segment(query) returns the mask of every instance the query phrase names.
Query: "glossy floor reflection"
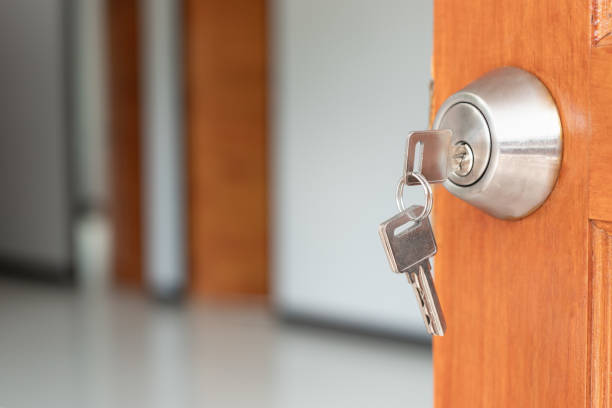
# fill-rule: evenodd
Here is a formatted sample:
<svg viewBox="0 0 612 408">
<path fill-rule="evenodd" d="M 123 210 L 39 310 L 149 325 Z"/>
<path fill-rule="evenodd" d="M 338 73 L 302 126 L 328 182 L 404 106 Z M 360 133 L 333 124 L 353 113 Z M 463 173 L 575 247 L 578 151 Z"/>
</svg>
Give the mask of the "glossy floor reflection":
<svg viewBox="0 0 612 408">
<path fill-rule="evenodd" d="M 279 323 L 263 305 L 257 302 L 224 304 L 193 301 L 182 306 L 158 304 L 134 293 L 68 289 L 0 280 L 0 407 L 225 407 L 427 407 L 432 405 L 431 362 L 430 349 L 424 346 L 350 334 L 330 330 Z"/>
</svg>

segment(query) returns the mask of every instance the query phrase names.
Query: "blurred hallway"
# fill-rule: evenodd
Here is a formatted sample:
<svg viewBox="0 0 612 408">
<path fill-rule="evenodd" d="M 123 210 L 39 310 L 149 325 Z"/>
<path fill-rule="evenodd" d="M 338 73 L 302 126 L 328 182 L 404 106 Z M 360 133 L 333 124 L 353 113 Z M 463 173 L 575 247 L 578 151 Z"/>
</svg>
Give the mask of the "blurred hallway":
<svg viewBox="0 0 612 408">
<path fill-rule="evenodd" d="M 282 324 L 274 319 L 267 308 L 259 302 L 217 303 L 190 301 L 181 306 L 155 303 L 134 292 L 77 291 L 3 279 L 0 283 L 0 407 L 168 407 L 177 406 L 238 407 L 423 407 L 432 405 L 431 352 L 427 347 L 321 329 Z"/>
<path fill-rule="evenodd" d="M 425 407 L 433 405 L 431 350 L 414 295 L 404 277 L 391 273 L 375 227 L 396 208 L 391 197 L 400 164 L 400 145 L 409 126 L 425 126 L 428 120 L 432 14 L 431 1 L 297 0 L 166 1 L 162 0 L 9 0 L 0 4 L 0 56 L 0 83 L 5 91 L 0 100 L 0 408 L 107 407 Z M 285 322 L 280 316 L 307 317 L 309 325 Z M 405 194 L 421 199 L 419 188 Z"/>
</svg>

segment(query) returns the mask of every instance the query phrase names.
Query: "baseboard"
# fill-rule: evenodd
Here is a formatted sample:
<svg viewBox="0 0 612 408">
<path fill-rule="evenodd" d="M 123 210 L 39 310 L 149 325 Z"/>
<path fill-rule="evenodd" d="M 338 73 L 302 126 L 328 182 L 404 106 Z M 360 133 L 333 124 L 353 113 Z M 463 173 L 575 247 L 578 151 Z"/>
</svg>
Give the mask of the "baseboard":
<svg viewBox="0 0 612 408">
<path fill-rule="evenodd" d="M 74 265 L 70 264 L 64 266 L 47 263 L 21 259 L 7 256 L 0 256 L 0 277 L 9 279 L 33 281 L 43 283 L 63 285 L 72 285 L 76 282 L 75 275 L 75 270 Z"/>
</svg>

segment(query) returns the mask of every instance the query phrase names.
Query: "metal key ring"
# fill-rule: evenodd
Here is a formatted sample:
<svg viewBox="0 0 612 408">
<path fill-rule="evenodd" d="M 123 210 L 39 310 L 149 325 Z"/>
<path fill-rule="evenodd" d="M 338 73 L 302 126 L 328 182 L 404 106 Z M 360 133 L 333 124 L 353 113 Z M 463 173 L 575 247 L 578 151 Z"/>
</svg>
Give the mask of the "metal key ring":
<svg viewBox="0 0 612 408">
<path fill-rule="evenodd" d="M 403 192 L 406 182 L 409 177 L 413 177 L 420 183 L 424 190 L 426 202 L 426 204 L 422 211 L 420 215 L 415 218 L 414 217 L 414 221 L 419 221 L 429 216 L 431 212 L 433 205 L 433 195 L 430 183 L 428 182 L 422 174 L 415 172 L 408 172 L 405 176 L 400 178 L 397 188 L 396 193 L 396 202 L 399 210 L 402 212 L 406 210 L 403 200 Z"/>
</svg>

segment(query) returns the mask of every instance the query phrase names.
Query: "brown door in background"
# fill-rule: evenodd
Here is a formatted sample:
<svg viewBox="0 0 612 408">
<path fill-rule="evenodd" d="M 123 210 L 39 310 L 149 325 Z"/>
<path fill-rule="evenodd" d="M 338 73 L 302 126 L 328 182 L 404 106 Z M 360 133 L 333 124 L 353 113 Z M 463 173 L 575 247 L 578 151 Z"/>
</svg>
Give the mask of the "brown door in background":
<svg viewBox="0 0 612 408">
<path fill-rule="evenodd" d="M 447 335 L 434 340 L 435 407 L 610 407 L 612 403 L 611 389 L 612 357 L 612 264 L 612 46 L 607 46 L 611 19 L 608 1 L 544 0 L 437 0 L 434 4 L 434 105 L 436 109 L 450 95 L 492 69 L 509 65 L 520 67 L 538 76 L 549 89 L 557 103 L 563 126 L 563 160 L 558 182 L 550 197 L 539 210 L 521 221 L 503 221 L 492 217 L 452 196 L 442 188 L 436 190 L 435 221 L 439 250 L 436 259 L 436 284 L 448 324 Z"/>
<path fill-rule="evenodd" d="M 186 107 L 188 197 L 190 291 L 197 295 L 229 296 L 234 295 L 265 295 L 268 290 L 268 269 L 267 138 L 267 55 L 266 2 L 262 0 L 184 0 L 184 51 Z"/>
<path fill-rule="evenodd" d="M 199 296 L 267 295 L 268 288 L 267 124 L 267 3 L 263 0 L 183 0 L 181 4 L 183 32 L 182 64 L 184 68 L 185 119 L 187 196 L 189 293 Z M 108 21 L 110 118 L 111 182 L 112 195 L 110 208 L 113 222 L 113 275 L 117 284 L 143 287 L 145 278 L 143 247 L 143 209 L 147 204 L 142 196 L 142 100 L 141 23 L 143 10 L 138 0 L 107 0 Z"/>
</svg>

